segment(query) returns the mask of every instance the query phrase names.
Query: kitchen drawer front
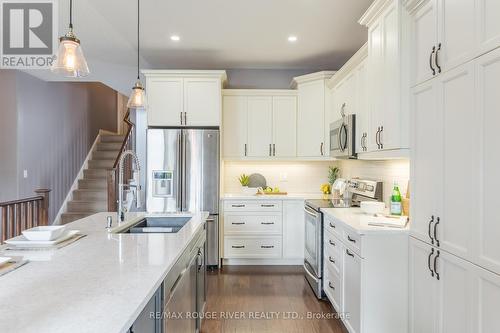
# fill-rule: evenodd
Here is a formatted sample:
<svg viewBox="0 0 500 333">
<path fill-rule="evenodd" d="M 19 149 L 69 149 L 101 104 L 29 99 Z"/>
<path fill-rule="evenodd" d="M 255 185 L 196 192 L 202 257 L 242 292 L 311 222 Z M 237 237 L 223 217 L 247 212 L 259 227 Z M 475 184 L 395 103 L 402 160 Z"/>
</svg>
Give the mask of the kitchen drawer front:
<svg viewBox="0 0 500 333">
<path fill-rule="evenodd" d="M 340 276 L 342 275 L 342 245 L 339 239 L 329 233 L 324 233 L 324 266 L 326 267 L 328 266 Z"/>
<path fill-rule="evenodd" d="M 332 269 L 326 268 L 324 272 L 324 282 L 323 288 L 328 298 L 337 312 L 339 313 L 343 311 L 341 308 L 342 302 L 342 288 L 340 276 L 335 272 Z"/>
<path fill-rule="evenodd" d="M 282 258 L 282 238 L 279 236 L 256 236 L 250 237 L 226 236 L 224 239 L 224 246 L 225 258 Z"/>
<path fill-rule="evenodd" d="M 282 202 L 278 200 L 266 200 L 262 201 L 254 200 L 231 200 L 224 202 L 224 211 L 237 211 L 246 212 L 250 211 L 269 212 L 282 212 Z"/>
<path fill-rule="evenodd" d="M 340 238 L 342 237 L 342 223 L 336 219 L 331 216 L 324 214 L 324 230 L 331 233 L 336 236 Z"/>
<path fill-rule="evenodd" d="M 228 213 L 224 215 L 224 233 L 227 234 L 282 234 L 282 217 L 281 213 L 268 214 L 252 213 L 243 214 L 237 213 Z"/>
<path fill-rule="evenodd" d="M 347 248 L 348 248 L 357 254 L 358 256 L 363 257 L 362 254 L 362 236 L 352 231 L 345 228 L 342 231 L 342 239 Z"/>
</svg>

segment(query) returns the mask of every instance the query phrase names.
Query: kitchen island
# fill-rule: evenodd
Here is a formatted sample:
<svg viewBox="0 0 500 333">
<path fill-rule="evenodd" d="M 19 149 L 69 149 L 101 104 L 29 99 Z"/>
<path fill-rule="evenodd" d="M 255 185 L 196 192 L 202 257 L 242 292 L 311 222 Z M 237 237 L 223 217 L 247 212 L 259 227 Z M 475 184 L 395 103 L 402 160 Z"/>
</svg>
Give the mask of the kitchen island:
<svg viewBox="0 0 500 333">
<path fill-rule="evenodd" d="M 0 303 L 2 307 L 0 314 L 0 332 L 51 332 L 127 332 L 146 305 L 161 286 L 165 278 L 193 239 L 203 229 L 208 213 L 201 212 L 193 214 L 191 219 L 176 233 L 133 234 L 108 232 L 106 228 L 106 217 L 111 215 L 116 222 L 116 213 L 99 213 L 66 225 L 68 230 L 79 230 L 87 236 L 59 250 L 43 251 L 25 251 L 25 257 L 31 262 L 0 278 Z M 145 213 L 128 213 L 125 221 L 137 221 L 143 217 Z M 12 256 L 11 251 L 4 251 L 3 256 Z"/>
</svg>

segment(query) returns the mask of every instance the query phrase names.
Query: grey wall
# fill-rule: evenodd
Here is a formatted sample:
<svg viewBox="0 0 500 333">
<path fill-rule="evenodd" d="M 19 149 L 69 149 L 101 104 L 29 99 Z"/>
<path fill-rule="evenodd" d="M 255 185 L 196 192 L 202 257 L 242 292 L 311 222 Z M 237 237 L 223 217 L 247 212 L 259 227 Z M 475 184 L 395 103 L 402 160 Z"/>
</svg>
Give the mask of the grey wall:
<svg viewBox="0 0 500 333">
<path fill-rule="evenodd" d="M 16 157 L 12 156 L 13 152 L 9 151 L 9 157 L 17 160 L 15 176 L 16 192 L 11 186 L 1 189 L 2 201 L 32 196 L 36 188 L 50 188 L 50 221 L 54 218 L 60 208 L 100 129 L 116 131 L 116 92 L 108 87 L 94 83 L 45 82 L 23 72 L 16 72 L 13 82 L 15 92 L 11 97 L 16 103 L 17 127 L 10 122 L 0 122 L 0 134 L 6 129 L 14 128 L 17 145 L 15 152 Z M 27 169 L 28 177 L 24 178 L 23 171 Z M 0 71 L 0 77 L 4 77 L 5 71 Z M 5 162 L 2 154 L 2 168 Z"/>
<path fill-rule="evenodd" d="M 0 99 L 2 102 L 2 107 L 0 107 L 0 201 L 5 201 L 18 196 L 17 179 L 17 123 L 16 90 L 15 82 L 16 72 L 12 70 L 4 70 L 0 76 Z"/>
<path fill-rule="evenodd" d="M 293 77 L 316 72 L 315 70 L 290 70 L 268 69 L 233 69 L 227 70 L 228 82 L 226 88 L 231 89 L 289 89 Z"/>
</svg>

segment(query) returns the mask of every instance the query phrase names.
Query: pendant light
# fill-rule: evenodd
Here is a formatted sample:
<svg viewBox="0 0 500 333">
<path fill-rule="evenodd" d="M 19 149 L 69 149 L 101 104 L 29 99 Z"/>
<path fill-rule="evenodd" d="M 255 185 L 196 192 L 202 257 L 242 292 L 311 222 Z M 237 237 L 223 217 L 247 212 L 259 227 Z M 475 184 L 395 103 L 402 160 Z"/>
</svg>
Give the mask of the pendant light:
<svg viewBox="0 0 500 333">
<path fill-rule="evenodd" d="M 72 0 L 70 0 L 69 27 L 69 31 L 63 36 L 59 38 L 60 43 L 55 61 L 50 70 L 55 73 L 60 74 L 66 77 L 73 77 L 73 78 L 89 76 L 89 69 L 81 48 L 79 39 L 75 35 L 73 31 L 72 16 Z"/>
<path fill-rule="evenodd" d="M 140 80 L 140 20 L 140 7 L 139 0 L 137 0 L 137 80 L 133 88 L 127 104 L 127 108 L 146 108 L 146 97 L 145 90 Z"/>
</svg>

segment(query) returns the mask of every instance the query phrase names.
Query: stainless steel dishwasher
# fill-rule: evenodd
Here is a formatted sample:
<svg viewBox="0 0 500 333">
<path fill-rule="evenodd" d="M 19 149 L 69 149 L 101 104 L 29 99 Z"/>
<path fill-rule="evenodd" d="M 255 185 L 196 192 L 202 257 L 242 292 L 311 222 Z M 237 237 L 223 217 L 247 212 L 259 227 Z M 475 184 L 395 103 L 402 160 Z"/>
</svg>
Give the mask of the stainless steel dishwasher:
<svg viewBox="0 0 500 333">
<path fill-rule="evenodd" d="M 192 333 L 201 331 L 201 321 L 199 318 L 204 308 L 206 300 L 205 255 L 206 232 L 205 227 L 195 236 L 164 280 L 163 289 L 163 333 Z"/>
</svg>

